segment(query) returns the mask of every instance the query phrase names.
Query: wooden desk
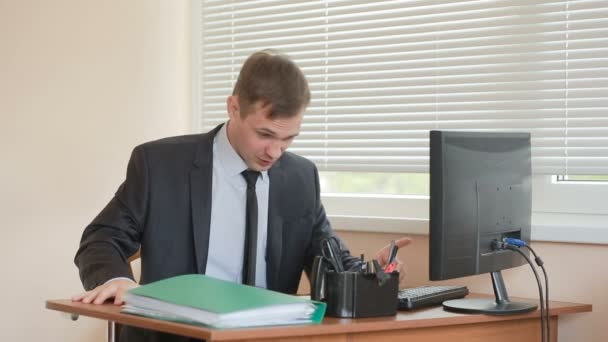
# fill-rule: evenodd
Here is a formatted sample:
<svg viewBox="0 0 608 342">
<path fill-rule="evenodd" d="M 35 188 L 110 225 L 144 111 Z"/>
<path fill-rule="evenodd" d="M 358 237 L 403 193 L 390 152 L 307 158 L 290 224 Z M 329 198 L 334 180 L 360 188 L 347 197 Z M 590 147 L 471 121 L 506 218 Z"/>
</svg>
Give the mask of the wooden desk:
<svg viewBox="0 0 608 342">
<path fill-rule="evenodd" d="M 256 328 L 228 330 L 219 330 L 158 320 L 120 313 L 120 307 L 110 304 L 99 305 L 76 303 L 69 300 L 50 300 L 45 303 L 48 309 L 87 316 L 139 327 L 213 341 L 382 341 L 406 341 L 427 342 L 448 340 L 452 342 L 465 341 L 469 342 L 498 341 L 536 342 L 540 340 L 540 332 L 539 311 L 519 315 L 505 316 L 467 315 L 446 312 L 440 306 L 409 312 L 399 312 L 396 316 L 360 319 L 341 319 L 326 317 L 320 325 Z M 551 301 L 550 305 L 551 323 L 551 341 L 557 341 L 557 332 L 558 316 L 566 314 L 591 311 L 592 305 Z"/>
</svg>

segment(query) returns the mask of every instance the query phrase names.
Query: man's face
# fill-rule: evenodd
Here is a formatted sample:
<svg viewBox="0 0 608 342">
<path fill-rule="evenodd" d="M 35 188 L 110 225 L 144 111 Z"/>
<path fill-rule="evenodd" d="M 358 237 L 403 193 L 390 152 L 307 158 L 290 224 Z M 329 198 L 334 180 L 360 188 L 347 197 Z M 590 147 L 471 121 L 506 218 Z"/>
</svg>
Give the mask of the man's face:
<svg viewBox="0 0 608 342">
<path fill-rule="evenodd" d="M 251 170 L 260 171 L 268 170 L 280 157 L 285 150 L 289 147 L 295 137 L 299 134 L 302 118 L 301 112 L 294 116 L 286 118 L 279 118 L 273 119 L 269 118 L 270 106 L 263 107 L 261 102 L 257 102 L 249 106 L 247 115 L 242 118 L 236 95 L 228 97 L 228 108 L 230 120 L 227 129 L 229 142 Z"/>
</svg>

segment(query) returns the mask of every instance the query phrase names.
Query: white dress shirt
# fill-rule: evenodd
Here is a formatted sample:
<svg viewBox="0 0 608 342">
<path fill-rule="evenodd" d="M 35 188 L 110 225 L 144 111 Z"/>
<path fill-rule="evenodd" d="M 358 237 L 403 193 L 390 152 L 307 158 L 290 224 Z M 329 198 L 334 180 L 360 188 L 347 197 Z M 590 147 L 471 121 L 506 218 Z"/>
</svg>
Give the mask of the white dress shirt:
<svg viewBox="0 0 608 342">
<path fill-rule="evenodd" d="M 225 123 L 214 138 L 213 153 L 212 195 L 209 245 L 206 271 L 207 275 L 233 282 L 241 283 L 245 237 L 246 197 L 247 184 L 241 172 L 247 169 L 247 166 L 229 142 Z M 266 263 L 265 259 L 267 236 L 269 186 L 270 182 L 268 174 L 265 170 L 258 179 L 256 185 L 256 191 L 258 206 L 258 234 L 256 261 L 256 286 L 266 288 Z"/>
</svg>

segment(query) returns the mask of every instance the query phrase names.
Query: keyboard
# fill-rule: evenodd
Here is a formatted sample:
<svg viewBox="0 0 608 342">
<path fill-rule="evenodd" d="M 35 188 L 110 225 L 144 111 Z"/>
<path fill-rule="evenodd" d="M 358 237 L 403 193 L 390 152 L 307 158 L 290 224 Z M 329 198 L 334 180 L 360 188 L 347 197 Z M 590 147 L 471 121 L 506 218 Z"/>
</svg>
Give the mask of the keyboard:
<svg viewBox="0 0 608 342">
<path fill-rule="evenodd" d="M 436 285 L 432 285 L 428 286 L 423 286 L 412 288 L 401 289 L 398 293 L 398 310 L 412 310 L 424 307 L 440 304 L 447 300 L 461 298 L 465 296 L 469 293 L 468 288 L 464 286 Z"/>
</svg>

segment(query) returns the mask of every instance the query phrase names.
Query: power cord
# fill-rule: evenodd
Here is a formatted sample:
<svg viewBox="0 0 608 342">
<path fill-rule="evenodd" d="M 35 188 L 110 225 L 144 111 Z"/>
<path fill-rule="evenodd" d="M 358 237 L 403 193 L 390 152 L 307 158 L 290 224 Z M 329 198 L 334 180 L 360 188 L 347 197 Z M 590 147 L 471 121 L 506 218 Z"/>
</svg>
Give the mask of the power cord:
<svg viewBox="0 0 608 342">
<path fill-rule="evenodd" d="M 506 238 L 502 240 L 506 243 L 515 245 L 519 247 L 524 247 L 531 251 L 534 256 L 536 264 L 541 268 L 545 282 L 545 313 L 546 317 L 545 319 L 547 335 L 547 341 L 550 341 L 550 323 L 549 300 L 549 283 L 547 273 L 542 260 L 536 253 L 525 241 L 517 239 L 510 238 Z"/>
<path fill-rule="evenodd" d="M 525 247 L 529 248 L 525 242 L 521 240 L 509 238 L 506 238 L 501 241 L 494 241 L 493 246 L 497 249 L 507 249 L 512 250 L 520 254 L 529 264 L 536 278 L 539 291 L 540 306 L 541 312 L 541 342 L 549 341 L 549 331 L 548 313 L 547 315 L 547 319 L 545 319 L 545 302 L 547 302 L 547 309 L 548 307 L 548 294 L 545 301 L 542 286 L 538 273 L 534 267 L 532 262 L 528 256 L 520 250 L 520 247 Z M 541 259 L 534 253 L 536 263 L 542 265 L 543 263 Z M 544 268 L 544 267 L 542 267 L 545 277 L 546 284 L 548 282 Z M 547 333 L 544 332 L 546 328 Z"/>
</svg>

